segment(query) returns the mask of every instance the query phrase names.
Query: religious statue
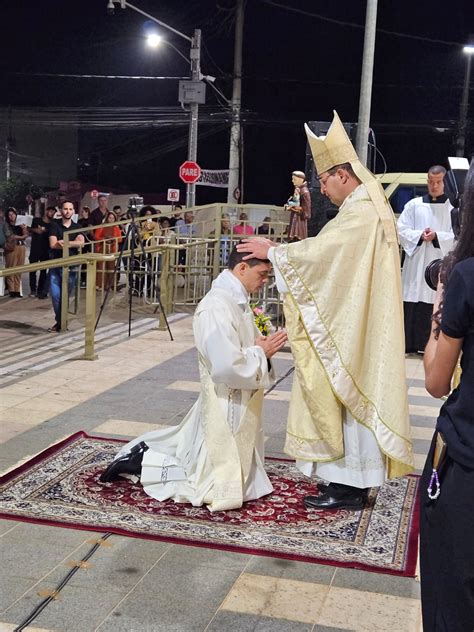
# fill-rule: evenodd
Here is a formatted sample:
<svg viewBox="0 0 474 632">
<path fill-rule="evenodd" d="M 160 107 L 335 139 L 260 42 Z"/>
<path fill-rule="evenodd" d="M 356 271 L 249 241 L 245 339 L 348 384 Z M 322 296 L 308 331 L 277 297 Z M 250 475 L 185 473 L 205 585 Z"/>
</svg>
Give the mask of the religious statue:
<svg viewBox="0 0 474 632">
<path fill-rule="evenodd" d="M 306 177 L 304 173 L 300 171 L 292 171 L 292 182 L 295 188 L 293 194 L 288 200 L 284 207 L 290 214 L 290 218 L 288 230 L 288 236 L 290 241 L 298 241 L 307 238 L 308 234 L 308 221 L 311 216 L 311 196 L 306 181 Z"/>
</svg>

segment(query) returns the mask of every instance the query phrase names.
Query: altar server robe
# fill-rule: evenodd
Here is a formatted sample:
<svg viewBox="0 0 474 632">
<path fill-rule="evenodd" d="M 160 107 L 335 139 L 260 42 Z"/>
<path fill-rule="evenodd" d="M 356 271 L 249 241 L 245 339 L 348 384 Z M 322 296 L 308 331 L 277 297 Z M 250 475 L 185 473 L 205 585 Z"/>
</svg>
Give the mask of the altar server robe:
<svg viewBox="0 0 474 632">
<path fill-rule="evenodd" d="M 398 220 L 398 226 L 401 244 L 406 254 L 402 272 L 403 302 L 434 304 L 435 292 L 426 284 L 424 277 L 424 272 L 429 263 L 434 260 L 445 257 L 453 247 L 454 237 L 451 224 L 451 212 L 452 206 L 445 196 L 434 201 L 427 195 L 409 201 L 405 206 Z M 432 241 L 420 241 L 421 235 L 427 226 L 436 232 L 437 239 Z"/>
</svg>

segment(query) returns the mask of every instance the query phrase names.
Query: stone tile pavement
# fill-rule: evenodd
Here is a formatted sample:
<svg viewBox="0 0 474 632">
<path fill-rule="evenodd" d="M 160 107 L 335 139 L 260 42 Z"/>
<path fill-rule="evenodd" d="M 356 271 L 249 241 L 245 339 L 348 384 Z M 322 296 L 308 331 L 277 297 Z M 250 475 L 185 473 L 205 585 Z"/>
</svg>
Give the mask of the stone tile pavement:
<svg viewBox="0 0 474 632">
<path fill-rule="evenodd" d="M 413 579 L 320 565 L 114 536 L 109 537 L 57 595 L 53 591 L 74 565 L 89 551 L 101 534 L 4 520 L 0 522 L 1 560 L 0 632 L 18 629 L 48 593 L 54 595 L 50 602 L 25 629 L 75 632 L 102 631 L 126 632 L 191 631 L 360 631 L 366 630 L 420 632 L 419 582 Z M 151 314 L 134 314 L 134 335 L 127 339 L 125 327 L 108 315 L 101 324 L 102 341 L 97 362 L 75 360 L 80 353 L 80 324 L 73 320 L 69 332 L 56 337 L 46 333 L 51 314 L 32 299 L 0 300 L 0 322 L 19 323 L 0 329 L 0 471 L 5 471 L 79 429 L 94 434 L 127 438 L 160 426 L 178 424 L 197 397 L 198 374 L 189 315 L 175 316 L 171 324 L 175 342 L 171 342 L 166 332 L 158 331 Z M 407 370 L 411 418 L 413 422 L 417 468 L 421 468 L 428 449 L 440 402 L 432 399 L 424 389 L 421 358 L 408 357 Z M 270 456 L 282 456 L 291 377 L 283 381 L 265 404 L 266 449 Z M 292 366 L 291 355 L 281 351 L 276 360 L 277 374 L 282 375 Z"/>
</svg>

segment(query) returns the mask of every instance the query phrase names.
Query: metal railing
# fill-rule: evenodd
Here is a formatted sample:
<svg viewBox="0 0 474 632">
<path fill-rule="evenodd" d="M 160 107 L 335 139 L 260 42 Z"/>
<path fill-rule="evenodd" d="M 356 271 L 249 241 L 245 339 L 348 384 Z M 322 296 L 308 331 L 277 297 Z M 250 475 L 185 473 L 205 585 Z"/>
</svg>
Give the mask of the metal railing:
<svg viewBox="0 0 474 632">
<path fill-rule="evenodd" d="M 195 306 L 210 289 L 212 282 L 225 267 L 232 247 L 243 237 L 251 236 L 236 232 L 236 213 L 245 212 L 250 216 L 243 226 L 255 224 L 265 216 L 271 217 L 268 237 L 277 242 L 284 241 L 287 215 L 280 207 L 258 205 L 232 205 L 216 204 L 193 208 L 194 222 L 162 231 L 156 223 L 151 234 L 147 235 L 142 225 L 145 220 L 142 216 L 135 219 L 138 238 L 132 248 L 130 232 L 126 230 L 131 219 L 64 232 L 63 256 L 57 259 L 0 270 L 0 277 L 62 267 L 61 312 L 61 330 L 67 330 L 70 302 L 68 294 L 69 271 L 73 266 L 78 269 L 72 312 L 77 314 L 84 295 L 80 290 L 80 279 L 85 277 L 85 338 L 83 359 L 95 359 L 94 341 L 97 301 L 103 302 L 108 287 L 113 294 L 125 289 L 139 296 L 144 303 L 153 306 L 162 305 L 164 312 L 159 314 L 159 329 L 166 328 L 165 315 L 177 310 Z M 268 283 L 255 300 L 278 321 L 281 317 L 282 306 L 273 280 Z M 79 232 L 87 237 L 86 245 L 81 254 L 70 256 L 71 243 Z M 118 225 L 122 234 L 95 239 L 96 229 L 112 229 Z M 159 220 L 162 215 L 156 214 L 145 219 Z M 120 256 L 121 264 L 117 270 L 116 262 Z M 123 273 L 126 281 L 120 283 Z M 84 252 L 87 247 L 93 252 Z"/>
<path fill-rule="evenodd" d="M 30 272 L 56 268 L 68 269 L 69 266 L 74 266 L 86 263 L 87 269 L 86 305 L 85 320 L 85 330 L 84 353 L 81 359 L 92 360 L 97 358 L 94 349 L 94 334 L 96 307 L 96 297 L 95 288 L 96 266 L 98 260 L 110 258 L 103 255 L 88 254 L 69 257 L 65 261 L 63 258 L 50 260 L 21 266 L 17 266 L 0 270 L 0 276 L 5 277 L 26 272 Z M 68 294 L 66 288 L 66 302 L 62 304 L 63 308 L 62 317 L 65 317 L 65 324 L 64 329 L 67 329 Z"/>
<path fill-rule="evenodd" d="M 97 295 L 96 288 L 97 262 L 103 262 L 114 261 L 118 255 L 112 254 L 108 255 L 93 253 L 88 253 L 53 259 L 47 261 L 7 268 L 0 270 L 0 277 L 7 277 L 12 275 L 57 268 L 63 268 L 63 274 L 61 313 L 61 330 L 66 331 L 69 311 L 68 285 L 63 280 L 68 278 L 70 268 L 86 264 L 85 313 L 84 322 L 85 330 L 84 353 L 80 359 L 93 360 L 97 358 L 95 351 L 95 331 L 97 311 Z M 161 278 L 162 296 L 162 303 L 165 314 L 160 310 L 159 319 L 159 329 L 166 329 L 165 315 L 171 311 L 171 304 L 168 289 L 168 279 L 166 273 Z M 146 253 L 152 255 L 159 252 L 165 262 L 164 269 L 168 264 L 170 252 L 176 250 L 177 246 L 166 244 L 146 248 Z M 79 295 L 77 285 L 74 313 L 78 311 L 77 299 Z M 124 256 L 130 256 L 130 251 L 124 251 Z"/>
<path fill-rule="evenodd" d="M 141 297 L 145 304 L 156 305 L 165 295 L 170 311 L 194 306 L 202 299 L 221 270 L 225 268 L 232 247 L 241 239 L 250 235 L 239 233 L 237 216 L 244 211 L 249 217 L 243 226 L 253 226 L 259 223 L 267 216 L 272 218 L 268 225 L 271 239 L 279 243 L 285 240 L 285 232 L 288 222 L 288 213 L 280 207 L 264 205 L 239 205 L 213 204 L 190 209 L 194 216 L 193 222 L 162 231 L 156 221 L 164 216 L 160 214 L 136 218 L 135 222 L 141 234 L 146 256 L 142 251 L 140 242 L 134 244 L 134 257 L 130 259 L 130 243 L 126 244 L 120 272 L 110 280 L 114 272 L 110 266 L 108 271 L 102 273 L 100 263 L 98 268 L 99 276 L 98 291 L 104 293 L 109 284 L 113 292 L 128 287 L 129 283 L 133 283 L 133 293 Z M 112 251 L 117 258 L 119 246 L 118 238 L 94 239 L 94 233 L 97 228 L 109 230 L 118 225 L 125 234 L 131 220 L 128 219 L 87 229 L 90 247 L 97 252 Z M 258 299 L 274 306 L 275 313 L 279 315 L 281 311 L 280 299 L 271 282 Z M 69 243 L 77 233 L 84 233 L 85 229 L 76 229 L 65 234 L 64 245 L 64 254 L 69 253 Z M 173 245 L 177 248 L 165 257 L 152 249 L 162 245 Z M 155 225 L 147 229 L 144 225 L 147 219 L 153 221 Z M 63 277 L 63 297 L 67 286 L 67 277 Z M 119 273 L 125 273 L 125 282 L 122 287 Z M 229 228 L 224 228 L 224 222 L 229 222 Z M 109 281 L 103 281 L 108 275 Z M 146 238 L 147 232 L 152 234 Z"/>
</svg>

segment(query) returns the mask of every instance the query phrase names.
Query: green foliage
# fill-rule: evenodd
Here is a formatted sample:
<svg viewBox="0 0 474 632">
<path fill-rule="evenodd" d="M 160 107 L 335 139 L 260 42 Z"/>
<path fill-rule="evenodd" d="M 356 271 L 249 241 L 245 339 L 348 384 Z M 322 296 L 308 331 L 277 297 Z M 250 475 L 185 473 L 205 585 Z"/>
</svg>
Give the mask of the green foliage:
<svg viewBox="0 0 474 632">
<path fill-rule="evenodd" d="M 259 307 L 256 303 L 251 303 L 250 306 L 254 316 L 255 324 L 257 328 L 263 336 L 269 335 L 274 329 L 269 316 L 264 313 L 263 309 Z"/>
<path fill-rule="evenodd" d="M 16 178 L 11 179 L 0 184 L 0 206 L 4 209 L 13 206 L 19 211 L 25 210 L 28 206 L 26 198 L 27 195 L 31 195 L 33 199 L 37 199 L 43 196 L 44 194 L 41 188 L 29 181 L 26 181 Z"/>
</svg>

